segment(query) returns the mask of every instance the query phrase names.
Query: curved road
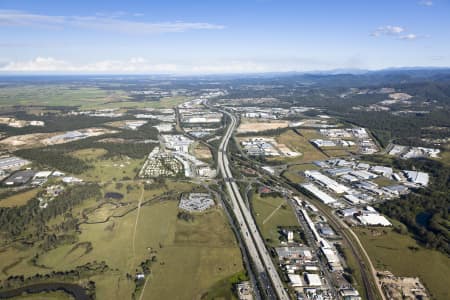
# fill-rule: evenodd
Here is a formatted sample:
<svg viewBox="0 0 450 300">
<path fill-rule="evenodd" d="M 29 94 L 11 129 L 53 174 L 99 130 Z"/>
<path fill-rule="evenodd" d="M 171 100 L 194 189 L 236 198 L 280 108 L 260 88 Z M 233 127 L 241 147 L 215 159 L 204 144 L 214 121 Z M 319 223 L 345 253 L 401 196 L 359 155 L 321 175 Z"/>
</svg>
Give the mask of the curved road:
<svg viewBox="0 0 450 300">
<path fill-rule="evenodd" d="M 231 206 L 241 232 L 242 237 L 255 268 L 259 280 L 269 299 L 276 299 L 287 300 L 289 297 L 284 288 L 282 281 L 268 252 L 251 213 L 245 203 L 242 197 L 229 167 L 229 161 L 226 153 L 229 141 L 237 124 L 237 120 L 233 115 L 226 111 L 221 111 L 230 117 L 231 122 L 223 138 L 219 147 L 218 158 L 219 167 L 227 189 L 231 202 Z"/>
</svg>

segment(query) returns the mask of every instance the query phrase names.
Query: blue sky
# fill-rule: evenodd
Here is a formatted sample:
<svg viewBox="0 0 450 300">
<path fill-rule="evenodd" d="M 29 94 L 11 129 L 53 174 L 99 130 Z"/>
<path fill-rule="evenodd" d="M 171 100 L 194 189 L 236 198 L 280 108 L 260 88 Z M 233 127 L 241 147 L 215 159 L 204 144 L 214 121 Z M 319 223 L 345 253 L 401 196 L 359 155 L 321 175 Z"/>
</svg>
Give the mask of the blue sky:
<svg viewBox="0 0 450 300">
<path fill-rule="evenodd" d="M 378 69 L 390 67 L 431 66 L 450 67 L 450 0 L 396 0 L 322 1 L 282 0 L 174 1 L 170 0 L 158 1 L 92 1 L 0 0 L 0 72 L 79 73 L 235 73 L 326 70 L 346 68 Z"/>
</svg>

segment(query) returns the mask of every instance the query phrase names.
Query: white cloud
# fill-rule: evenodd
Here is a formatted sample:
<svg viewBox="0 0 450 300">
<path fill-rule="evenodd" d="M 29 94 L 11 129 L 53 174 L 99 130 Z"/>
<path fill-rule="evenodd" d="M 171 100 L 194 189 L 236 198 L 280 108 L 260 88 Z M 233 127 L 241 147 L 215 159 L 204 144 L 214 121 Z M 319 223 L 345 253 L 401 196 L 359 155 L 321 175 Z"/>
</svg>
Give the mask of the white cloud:
<svg viewBox="0 0 450 300">
<path fill-rule="evenodd" d="M 39 57 L 26 61 L 11 61 L 0 65 L 0 73 L 52 73 L 75 74 L 210 74 L 243 73 L 280 72 L 295 71 L 301 71 L 339 68 L 354 67 L 354 63 L 352 62 L 341 65 L 334 65 L 329 62 L 311 58 L 301 58 L 297 57 L 289 59 L 259 59 L 255 60 L 249 59 L 221 59 L 221 60 L 198 63 L 190 61 L 176 63 L 154 62 L 141 57 L 136 57 L 125 60 L 104 60 L 88 63 L 77 64 L 51 57 Z"/>
<path fill-rule="evenodd" d="M 1 71 L 28 72 L 51 71 L 67 70 L 67 71 L 71 70 L 71 66 L 66 62 L 62 60 L 58 60 L 50 57 L 38 57 L 34 59 L 29 61 L 10 62 L 0 69 Z"/>
<path fill-rule="evenodd" d="M 0 26 L 15 26 L 30 27 L 53 28 L 59 28 L 72 27 L 99 30 L 108 31 L 131 34 L 147 34 L 177 32 L 183 32 L 193 30 L 215 30 L 224 29 L 226 26 L 202 22 L 185 22 L 181 21 L 169 22 L 151 22 L 128 20 L 123 18 L 126 14 L 122 12 L 106 13 L 98 13 L 93 16 L 53 16 L 36 14 L 13 10 L 0 10 Z"/>
<path fill-rule="evenodd" d="M 373 31 L 371 35 L 376 37 L 384 35 L 397 35 L 402 33 L 406 30 L 402 27 L 398 26 L 387 25 L 387 26 L 378 27 L 375 31 Z"/>
<path fill-rule="evenodd" d="M 424 37 L 425 36 L 420 36 L 414 33 L 410 33 L 406 32 L 406 29 L 400 26 L 396 26 L 388 25 L 387 26 L 383 26 L 379 27 L 371 33 L 371 36 L 375 37 L 388 36 L 396 38 L 400 40 L 415 40 L 420 37 Z"/>
<path fill-rule="evenodd" d="M 428 6 L 433 6 L 433 1 L 429 0 L 421 0 L 420 2 L 419 0 L 419 5 Z"/>
<path fill-rule="evenodd" d="M 161 73 L 177 72 L 177 66 L 173 64 L 152 64 L 140 57 L 132 58 L 126 61 L 114 60 L 105 60 L 87 64 L 76 65 L 66 61 L 57 59 L 50 57 L 38 57 L 28 61 L 13 61 L 0 68 L 0 72 L 49 72 L 72 73 Z"/>
<path fill-rule="evenodd" d="M 418 38 L 419 37 L 415 34 L 405 34 L 407 35 L 403 35 L 399 37 L 399 39 L 404 40 L 414 40 Z"/>
</svg>

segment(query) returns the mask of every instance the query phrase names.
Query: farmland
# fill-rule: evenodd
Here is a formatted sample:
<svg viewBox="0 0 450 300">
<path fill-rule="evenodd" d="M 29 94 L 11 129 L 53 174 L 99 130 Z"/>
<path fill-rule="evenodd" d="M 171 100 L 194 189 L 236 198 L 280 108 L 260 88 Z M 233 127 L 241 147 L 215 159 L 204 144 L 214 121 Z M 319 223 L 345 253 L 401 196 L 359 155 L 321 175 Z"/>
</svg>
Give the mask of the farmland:
<svg viewBox="0 0 450 300">
<path fill-rule="evenodd" d="M 0 102 L 2 106 L 22 105 L 25 106 L 29 105 L 54 106 L 90 106 L 95 105 L 98 103 L 103 103 L 124 95 L 122 92 L 118 92 L 110 93 L 95 87 L 73 87 L 69 85 L 29 85 L 17 87 L 14 86 L 2 88 L 2 93 L 0 96 Z"/>
<path fill-rule="evenodd" d="M 133 108 L 140 108 L 144 107 L 157 108 L 171 108 L 188 100 L 185 96 L 164 97 L 156 101 L 133 101 L 125 90 L 118 89 L 112 89 L 106 90 L 96 87 L 77 86 L 61 84 L 55 84 L 47 85 L 43 84 L 41 85 L 29 85 L 17 87 L 15 86 L 2 87 L 2 92 L 0 95 L 0 106 L 3 108 L 11 106 L 37 106 L 58 107 L 62 106 L 75 107 L 79 107 L 83 109 Z"/>
</svg>

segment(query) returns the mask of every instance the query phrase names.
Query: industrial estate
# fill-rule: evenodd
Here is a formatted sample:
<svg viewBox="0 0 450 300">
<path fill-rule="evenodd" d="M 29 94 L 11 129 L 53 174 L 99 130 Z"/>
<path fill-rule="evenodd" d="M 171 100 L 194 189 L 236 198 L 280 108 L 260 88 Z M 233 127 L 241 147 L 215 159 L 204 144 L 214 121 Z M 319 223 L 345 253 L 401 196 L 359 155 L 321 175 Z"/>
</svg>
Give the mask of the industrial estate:
<svg viewBox="0 0 450 300">
<path fill-rule="evenodd" d="M 411 138 L 382 139 L 377 125 L 358 118 L 364 102 L 344 113 L 330 109 L 328 103 L 300 101 L 278 95 L 268 83 L 249 86 L 241 81 L 218 83 L 212 79 L 197 87 L 195 80 L 186 83 L 170 78 L 171 85 L 153 79 L 124 86 L 113 80 L 107 90 L 122 86 L 112 97 L 117 99 L 112 106 L 99 101 L 98 106 L 59 108 L 49 106 L 20 108 L 13 114 L 5 104 L 2 112 L 0 174 L 1 183 L 0 220 L 2 242 L 0 250 L 0 297 L 5 298 L 44 293 L 44 297 L 72 296 L 77 299 L 346 299 L 446 299 L 448 289 L 444 279 L 449 269 L 447 237 L 439 231 L 445 219 L 433 197 L 444 197 L 448 164 L 448 137 L 445 142 L 439 128 L 435 138 L 428 132 L 419 144 Z M 388 97 L 381 105 L 423 99 L 418 94 L 406 100 L 404 88 L 389 88 L 380 83 L 378 87 L 366 87 L 371 95 Z M 429 208 L 411 212 L 414 223 L 399 211 L 424 198 Z M 408 268 L 426 255 L 435 267 Z M 266 92 L 267 96 L 248 97 L 247 89 Z M 81 90 L 92 81 L 88 77 L 81 83 L 68 82 Z M 338 99 L 360 96 L 351 88 Z M 286 82 L 284 89 L 305 92 L 306 87 L 289 88 Z M 397 110 L 391 107 L 389 117 Z M 328 93 L 326 86 L 317 85 Z"/>
</svg>

